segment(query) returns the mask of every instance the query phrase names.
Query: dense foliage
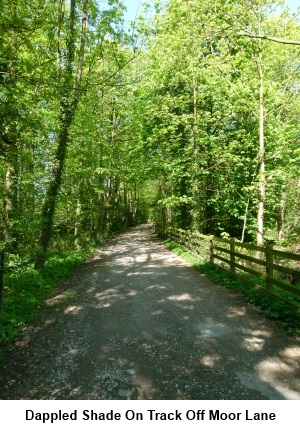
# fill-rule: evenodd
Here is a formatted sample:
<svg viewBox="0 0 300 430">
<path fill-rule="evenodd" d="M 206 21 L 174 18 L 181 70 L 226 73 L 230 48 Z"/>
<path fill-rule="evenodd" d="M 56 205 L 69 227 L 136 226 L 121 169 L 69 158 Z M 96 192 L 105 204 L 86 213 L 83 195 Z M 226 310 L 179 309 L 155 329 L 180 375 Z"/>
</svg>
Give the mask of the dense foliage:
<svg viewBox="0 0 300 430">
<path fill-rule="evenodd" d="M 5 294 L 10 297 L 15 285 L 11 281 L 21 266 L 26 270 L 42 270 L 50 256 L 61 251 L 79 251 L 126 227 L 152 219 L 164 227 L 169 223 L 182 228 L 194 228 L 209 235 L 225 233 L 243 240 L 262 242 L 268 238 L 297 244 L 300 235 L 299 126 L 299 79 L 300 21 L 276 1 L 172 0 L 154 3 L 156 12 L 147 20 L 141 16 L 132 29 L 124 31 L 122 0 L 70 0 L 0 0 L 0 265 L 0 298 L 3 285 L 3 261 L 7 278 Z"/>
<path fill-rule="evenodd" d="M 297 196 L 299 189 L 299 131 L 296 125 L 299 120 L 299 42 L 292 45 L 283 42 L 297 39 L 299 32 L 299 20 L 276 7 L 276 2 L 266 1 L 239 2 L 205 1 L 189 1 L 171 0 L 161 15 L 157 17 L 157 31 L 149 43 L 150 54 L 146 55 L 147 71 L 141 90 L 141 96 L 147 106 L 143 111 L 141 119 L 144 126 L 144 143 L 155 165 L 160 168 L 159 196 L 160 210 L 157 215 L 160 222 L 170 222 L 182 228 L 193 227 L 204 233 L 219 235 L 222 231 L 240 239 L 263 243 L 263 239 L 297 239 L 299 232 L 299 203 Z M 268 37 L 276 37 L 276 41 L 263 38 Z"/>
</svg>

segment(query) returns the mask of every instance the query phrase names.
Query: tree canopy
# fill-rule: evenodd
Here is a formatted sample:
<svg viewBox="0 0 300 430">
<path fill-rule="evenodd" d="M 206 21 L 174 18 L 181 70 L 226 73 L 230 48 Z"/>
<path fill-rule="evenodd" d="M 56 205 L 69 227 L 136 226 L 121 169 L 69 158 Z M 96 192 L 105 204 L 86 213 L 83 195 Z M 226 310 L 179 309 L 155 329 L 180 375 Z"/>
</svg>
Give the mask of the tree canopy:
<svg viewBox="0 0 300 430">
<path fill-rule="evenodd" d="M 164 227 L 171 225 L 198 230 L 203 233 L 219 235 L 224 232 L 239 239 L 261 243 L 268 239 L 298 243 L 300 234 L 299 127 L 299 16 L 290 13 L 281 2 L 268 0 L 239 1 L 175 0 L 155 3 L 156 12 L 147 19 L 141 15 L 130 30 L 126 30 L 123 21 L 124 6 L 120 0 L 101 2 L 94 0 L 0 0 L 0 108 L 1 130 L 0 140 L 1 258 L 15 256 L 34 263 L 37 269 L 43 267 L 50 252 L 62 249 L 80 249 L 126 227 L 151 220 Z"/>
</svg>

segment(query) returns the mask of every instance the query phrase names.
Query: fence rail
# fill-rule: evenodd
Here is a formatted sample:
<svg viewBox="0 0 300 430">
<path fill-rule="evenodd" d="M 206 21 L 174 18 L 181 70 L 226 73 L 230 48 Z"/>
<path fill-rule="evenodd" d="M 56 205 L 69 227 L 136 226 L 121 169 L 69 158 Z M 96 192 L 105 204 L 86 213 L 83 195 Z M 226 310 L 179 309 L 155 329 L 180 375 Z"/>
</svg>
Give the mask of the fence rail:
<svg viewBox="0 0 300 430">
<path fill-rule="evenodd" d="M 179 244 L 197 258 L 214 264 L 252 287 L 259 289 L 267 295 L 277 300 L 283 301 L 296 310 L 300 311 L 300 262 L 300 255 L 274 249 L 270 246 L 264 247 L 248 244 L 241 243 L 233 239 L 225 239 L 203 235 L 197 232 L 179 229 L 169 228 L 166 233 L 168 237 Z M 263 257 L 258 259 L 258 254 Z M 252 255 L 255 251 L 256 255 Z"/>
</svg>

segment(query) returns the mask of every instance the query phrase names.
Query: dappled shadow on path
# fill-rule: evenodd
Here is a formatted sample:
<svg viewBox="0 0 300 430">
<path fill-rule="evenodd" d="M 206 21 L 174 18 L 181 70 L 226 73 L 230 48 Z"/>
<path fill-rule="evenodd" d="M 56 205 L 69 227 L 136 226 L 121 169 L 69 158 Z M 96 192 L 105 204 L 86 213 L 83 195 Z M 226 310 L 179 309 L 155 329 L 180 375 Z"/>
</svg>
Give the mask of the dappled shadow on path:
<svg viewBox="0 0 300 430">
<path fill-rule="evenodd" d="M 84 267 L 77 269 L 64 286 L 75 292 L 71 302 L 58 307 L 55 298 L 48 303 L 55 308 L 46 313 L 40 325 L 34 329 L 28 341 L 12 352 L 12 364 L 7 363 L 2 381 L 3 398 L 50 399 L 300 399 L 300 383 L 299 370 L 300 342 L 281 333 L 274 324 L 266 319 L 255 309 L 246 304 L 241 296 L 213 284 L 203 275 L 199 274 L 180 258 L 169 252 L 151 232 L 148 226 L 139 226 L 115 238 L 102 248 Z M 12 378 L 13 363 L 22 363 L 22 367 L 15 370 Z"/>
</svg>

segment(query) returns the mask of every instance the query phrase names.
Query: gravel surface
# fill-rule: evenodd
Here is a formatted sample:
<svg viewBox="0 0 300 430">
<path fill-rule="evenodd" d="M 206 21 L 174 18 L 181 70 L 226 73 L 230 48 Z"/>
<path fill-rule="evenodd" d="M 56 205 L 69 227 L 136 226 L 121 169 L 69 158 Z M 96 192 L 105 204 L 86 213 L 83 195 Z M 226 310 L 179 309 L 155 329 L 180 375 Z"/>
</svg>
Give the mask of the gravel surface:
<svg viewBox="0 0 300 430">
<path fill-rule="evenodd" d="M 245 303 L 243 296 L 214 284 L 207 278 L 190 267 L 184 260 L 170 252 L 152 233 L 149 224 L 133 228 L 109 241 L 84 265 L 76 269 L 53 298 L 49 300 L 38 324 L 28 329 L 22 338 L 11 347 L 1 368 L 0 383 L 0 399 L 228 399 L 300 399 L 300 341 L 285 334 L 271 321 L 265 318 L 259 310 Z"/>
</svg>

